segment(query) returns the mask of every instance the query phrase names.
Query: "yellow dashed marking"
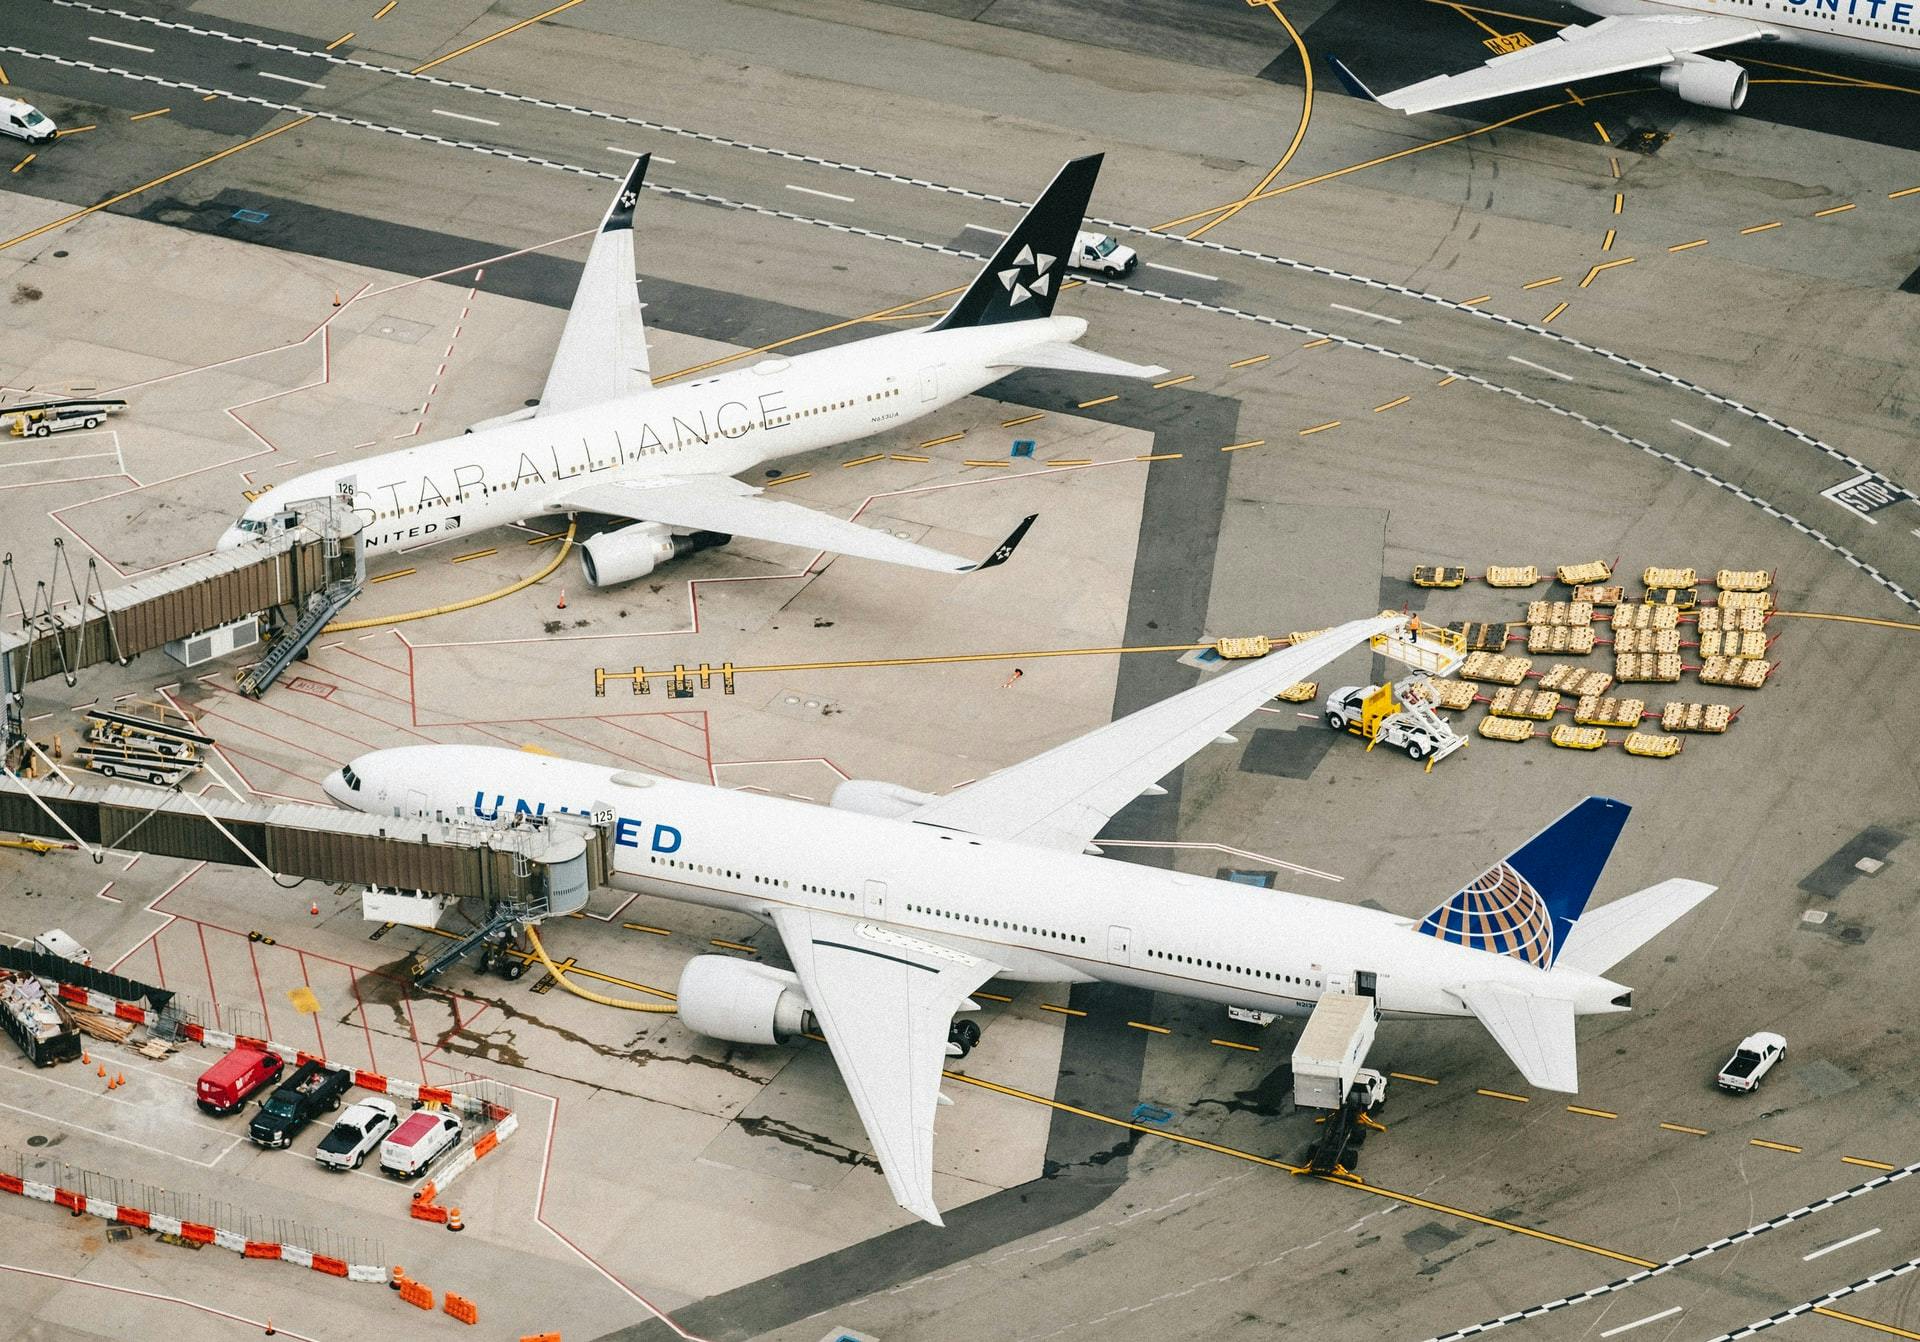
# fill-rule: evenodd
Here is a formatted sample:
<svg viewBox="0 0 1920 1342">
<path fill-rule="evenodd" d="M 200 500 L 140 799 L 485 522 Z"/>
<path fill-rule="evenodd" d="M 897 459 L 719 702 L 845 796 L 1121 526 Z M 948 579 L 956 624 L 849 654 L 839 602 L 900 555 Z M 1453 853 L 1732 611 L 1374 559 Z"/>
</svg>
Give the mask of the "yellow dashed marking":
<svg viewBox="0 0 1920 1342">
<path fill-rule="evenodd" d="M 542 534 L 529 538 L 525 543 L 530 546 L 535 546 L 550 543 L 564 538 L 565 533 L 556 532 Z"/>
<path fill-rule="evenodd" d="M 1005 460 L 993 459 L 963 459 L 962 466 L 972 468 L 1008 468 L 1011 463 Z"/>
<path fill-rule="evenodd" d="M 1562 301 L 1553 308 L 1543 319 L 1543 325 L 1552 323 L 1555 319 L 1565 311 L 1569 304 L 1565 301 Z"/>
<path fill-rule="evenodd" d="M 1058 458 L 1047 461 L 1046 465 L 1052 468 L 1085 466 L 1094 464 L 1094 458 Z"/>
<path fill-rule="evenodd" d="M 1016 427 L 1035 422 L 1046 417 L 1044 411 L 1001 421 L 1001 427 L 1006 428 Z"/>
<path fill-rule="evenodd" d="M 1131 1027 L 1158 1034 L 1166 1035 L 1171 1033 L 1169 1028 L 1131 1020 L 1126 1023 Z"/>
<path fill-rule="evenodd" d="M 919 445 L 923 450 L 961 440 L 965 437 L 965 432 L 961 431 L 933 439 L 924 441 Z"/>
<path fill-rule="evenodd" d="M 1617 156 L 1612 156 L 1610 159 L 1611 172 L 1614 179 L 1618 180 L 1621 176 L 1620 164 Z"/>
<path fill-rule="evenodd" d="M 1078 1017 L 1085 1017 L 1087 1013 L 1081 1010 L 1049 1003 L 1041 1003 L 1040 1009 L 1051 1012 Z"/>
<path fill-rule="evenodd" d="M 1821 218 L 1853 210 L 1858 207 L 1852 203 L 1847 203 L 1814 212 L 1813 218 Z"/>
<path fill-rule="evenodd" d="M 1373 412 L 1377 413 L 1391 409 L 1407 403 L 1412 399 L 1409 395 L 1404 395 L 1375 407 Z"/>
<path fill-rule="evenodd" d="M 1891 200 L 1903 198 L 1915 194 L 1920 194 L 1920 185 L 1899 190 L 1889 193 L 1887 198 Z M 0 75 L 0 82 L 5 82 L 4 77 Z"/>
<path fill-rule="evenodd" d="M 622 928 L 662 936 L 671 936 L 669 930 L 646 925 L 631 923 L 622 923 Z"/>
<path fill-rule="evenodd" d="M 874 453 L 842 463 L 842 469 L 854 467 L 885 459 L 886 453 Z"/>
<path fill-rule="evenodd" d="M 97 125 L 91 123 L 75 127 L 62 129 L 56 132 L 56 138 L 83 133 L 97 129 Z"/>
<path fill-rule="evenodd" d="M 485 557 L 491 556 L 497 553 L 497 548 L 488 548 L 453 557 L 451 563 L 459 564 Z"/>
<path fill-rule="evenodd" d="M 1707 245 L 1709 240 L 1704 238 L 1670 246 L 1666 249 L 1671 253 L 1676 253 Z"/>
<path fill-rule="evenodd" d="M 1264 445 L 1267 440 L 1263 439 L 1255 439 L 1253 440 L 1246 440 L 1224 446 L 1219 450 L 1223 452 L 1234 452 Z"/>
<path fill-rule="evenodd" d="M 710 944 L 714 946 L 757 955 L 759 952 L 752 946 L 721 939 L 715 938 L 710 940 Z"/>
<path fill-rule="evenodd" d="M 1783 226 L 1781 221 L 1771 221 L 1766 223 L 1745 228 L 1740 230 L 1741 235 L 1748 235 L 1779 228 Z"/>
<path fill-rule="evenodd" d="M 1435 385 L 1439 387 L 1444 387 L 1458 380 L 1458 375 L 1450 374 L 1438 382 Z"/>
<path fill-rule="evenodd" d="M 1149 462 L 1181 459 L 1184 453 L 1174 453 L 1152 454 L 1137 455 L 1133 460 L 1144 462 Z"/>
<path fill-rule="evenodd" d="M 896 461 L 915 463 L 926 463 L 930 461 L 930 457 L 910 454 L 889 453 L 889 459 Z"/>
<path fill-rule="evenodd" d="M 1425 1085 L 1436 1086 L 1440 1084 L 1438 1080 L 1420 1075 L 1395 1072 L 1390 1072 L 1389 1077 Z"/>
<path fill-rule="evenodd" d="M 1482 1088 L 1478 1088 L 1475 1093 L 1482 1096 L 1520 1104 L 1530 1103 L 1529 1097 Z"/>
<path fill-rule="evenodd" d="M 1082 409 L 1090 408 L 1115 402 L 1119 399 L 1119 394 L 1111 394 L 1104 397 L 1100 397 L 1077 403 L 1077 408 Z"/>
<path fill-rule="evenodd" d="M 414 568 L 409 567 L 395 572 L 375 576 L 369 580 L 370 585 L 392 581 L 412 575 L 418 571 Z"/>
<path fill-rule="evenodd" d="M 1844 1156 L 1840 1158 L 1843 1163 L 1883 1171 L 1892 1171 L 1897 1167 L 1885 1162 L 1864 1158 Z"/>
<path fill-rule="evenodd" d="M 1636 258 L 1632 257 L 1625 257 L 1592 266 L 1587 274 L 1580 282 L 1578 287 L 1583 289 L 1588 287 L 1597 276 L 1606 270 L 1633 263 Z M 1612 230 L 1609 230 L 1609 244 L 1612 237 Z"/>
<path fill-rule="evenodd" d="M 1257 1052 L 1261 1051 L 1259 1047 L 1233 1041 L 1224 1040 L 1215 1038 L 1209 1041 L 1214 1045 L 1235 1050 Z"/>
<path fill-rule="evenodd" d="M 1611 1120 L 1618 1119 L 1619 1115 L 1617 1112 L 1603 1110 L 1574 1105 L 1566 1105 L 1567 1112 Z"/>
<path fill-rule="evenodd" d="M 1752 1146 L 1789 1153 L 1798 1154 L 1802 1152 L 1802 1148 L 1798 1146 L 1754 1138 L 1748 1142 Z"/>
<path fill-rule="evenodd" d="M 356 34 L 350 31 L 325 47 L 325 51 L 331 51 L 342 45 L 348 41 Z"/>
<path fill-rule="evenodd" d="M 375 13 L 373 17 L 376 20 L 381 19 L 395 7 L 397 0 L 387 0 L 380 10 Z"/>
<path fill-rule="evenodd" d="M 1920 1333 L 1855 1315 L 1826 1306 L 1814 1306 L 1811 1312 L 1857 1325 L 1876 1332 L 1904 1339 L 1920 1340 Z"/>
<path fill-rule="evenodd" d="M 1709 1135 L 1709 1131 L 1700 1128 L 1666 1122 L 1660 1122 L 1659 1127 L 1664 1130 L 1703 1137 Z"/>
<path fill-rule="evenodd" d="M 32 162 L 37 157 L 37 153 L 30 153 L 9 171 L 14 174 L 18 173 Z"/>
<path fill-rule="evenodd" d="M 1154 389 L 1162 389 L 1179 385 L 1195 380 L 1196 375 L 1188 374 L 1174 377 L 1152 384 Z"/>
<path fill-rule="evenodd" d="M 1459 306 L 1471 308 L 1488 301 L 1492 296 L 1489 294 L 1484 294 L 1464 301 Z"/>
<path fill-rule="evenodd" d="M 1301 347 L 1304 349 L 1312 349 L 1328 345 L 1332 343 L 1331 337 L 1323 337 L 1306 343 Z"/>
<path fill-rule="evenodd" d="M 1343 421 L 1335 420 L 1302 429 L 1298 431 L 1299 436 L 1310 436 L 1339 426 Z"/>
<path fill-rule="evenodd" d="M 1228 367 L 1232 369 L 1237 369 L 1255 365 L 1268 361 L 1272 356 L 1268 354 L 1261 354 L 1230 363 Z"/>
<path fill-rule="evenodd" d="M 765 482 L 765 487 L 769 488 L 787 484 L 810 478 L 811 472 L 805 471 L 770 479 Z"/>
<path fill-rule="evenodd" d="M 1610 252 L 1616 236 L 1616 230 L 1610 227 L 1606 232 L 1603 242 L 1602 248 L 1603 252 Z"/>
<path fill-rule="evenodd" d="M 129 120 L 138 121 L 166 114 L 171 111 L 170 107 L 165 107 L 143 113 L 133 115 Z"/>
<path fill-rule="evenodd" d="M 1604 126 L 1597 120 L 1592 123 L 1602 142 L 1610 145 L 1612 142 Z"/>
<path fill-rule="evenodd" d="M 1613 208 L 1613 214 L 1617 216 L 1623 212 L 1624 202 L 1624 193 L 1615 193 Z"/>
<path fill-rule="evenodd" d="M 975 991 L 969 996 L 1004 1003 L 1009 1003 L 1013 1000 L 1010 996 L 980 991 Z"/>
<path fill-rule="evenodd" d="M 1531 290 L 1556 284 L 1562 281 L 1564 277 L 1557 275 L 1529 282 L 1523 285 L 1523 290 Z"/>
</svg>

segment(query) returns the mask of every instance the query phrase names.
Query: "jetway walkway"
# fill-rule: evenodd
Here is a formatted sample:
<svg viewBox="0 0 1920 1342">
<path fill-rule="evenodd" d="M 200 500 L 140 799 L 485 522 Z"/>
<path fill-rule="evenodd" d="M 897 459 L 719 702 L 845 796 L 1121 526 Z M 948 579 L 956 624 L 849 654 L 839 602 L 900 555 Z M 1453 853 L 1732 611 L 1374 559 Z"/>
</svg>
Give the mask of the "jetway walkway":
<svg viewBox="0 0 1920 1342">
<path fill-rule="evenodd" d="M 27 685 L 59 673 L 71 684 L 79 671 L 106 661 L 124 662 L 141 653 L 188 640 L 262 612 L 288 607 L 305 615 L 311 598 L 364 585 L 364 560 L 359 543 L 360 520 L 338 500 L 290 501 L 261 540 L 176 563 L 109 590 L 100 581 L 96 561 L 89 558 L 84 586 L 75 579 L 62 542 L 56 539 L 52 577 L 36 584 L 31 605 L 9 553 L 0 564 L 0 703 L 4 703 L 3 745 L 9 753 L 22 737 L 22 696 Z"/>
<path fill-rule="evenodd" d="M 254 803 L 121 786 L 100 787 L 25 780 L 0 774 L 0 830 L 78 842 L 90 850 L 107 849 L 259 868 L 278 876 L 391 887 L 486 900 L 485 922 L 531 923 L 580 909 L 592 889 L 605 884 L 612 867 L 612 829 L 575 816 L 521 817 L 495 824 L 375 816 L 324 806 Z"/>
</svg>

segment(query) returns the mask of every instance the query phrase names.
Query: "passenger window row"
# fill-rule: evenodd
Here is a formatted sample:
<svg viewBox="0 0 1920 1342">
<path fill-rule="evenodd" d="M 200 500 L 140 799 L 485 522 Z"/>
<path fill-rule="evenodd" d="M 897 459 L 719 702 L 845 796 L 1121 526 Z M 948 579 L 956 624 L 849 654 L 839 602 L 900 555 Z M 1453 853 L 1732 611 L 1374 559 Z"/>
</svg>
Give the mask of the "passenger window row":
<svg viewBox="0 0 1920 1342">
<path fill-rule="evenodd" d="M 1208 959 L 1171 953 L 1149 949 L 1146 954 L 1151 958 L 1220 971 L 1230 972 L 1304 987 L 1321 988 L 1321 980 L 1271 971 L 1236 966 Z"/>
<path fill-rule="evenodd" d="M 1079 944 L 1087 942 L 1085 937 L 1057 930 L 964 914 L 909 903 L 907 907 L 911 912 L 1008 931 L 1043 937 Z"/>
</svg>

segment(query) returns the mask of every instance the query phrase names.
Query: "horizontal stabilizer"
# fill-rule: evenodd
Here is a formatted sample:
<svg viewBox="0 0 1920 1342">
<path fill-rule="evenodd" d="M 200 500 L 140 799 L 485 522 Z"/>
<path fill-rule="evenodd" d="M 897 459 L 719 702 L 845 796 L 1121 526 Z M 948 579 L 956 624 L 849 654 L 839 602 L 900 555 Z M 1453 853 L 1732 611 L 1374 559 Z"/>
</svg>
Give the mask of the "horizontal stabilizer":
<svg viewBox="0 0 1920 1342">
<path fill-rule="evenodd" d="M 1601 976 L 1695 907 L 1718 888 L 1713 885 L 1686 879 L 1670 879 L 1600 907 L 1586 911 L 1566 937 L 1554 965 Z"/>
<path fill-rule="evenodd" d="M 1058 342 L 1045 342 L 1011 352 L 992 363 L 991 367 L 1022 367 L 1097 374 L 1143 379 L 1165 376 L 1170 370 L 1156 365 L 1139 365 L 1070 344 Z"/>
<path fill-rule="evenodd" d="M 1573 1093 L 1578 1089 L 1573 1003 L 1569 1000 L 1546 997 L 1502 984 L 1474 984 L 1458 989 L 1459 995 L 1530 1084 L 1548 1090 Z"/>
</svg>

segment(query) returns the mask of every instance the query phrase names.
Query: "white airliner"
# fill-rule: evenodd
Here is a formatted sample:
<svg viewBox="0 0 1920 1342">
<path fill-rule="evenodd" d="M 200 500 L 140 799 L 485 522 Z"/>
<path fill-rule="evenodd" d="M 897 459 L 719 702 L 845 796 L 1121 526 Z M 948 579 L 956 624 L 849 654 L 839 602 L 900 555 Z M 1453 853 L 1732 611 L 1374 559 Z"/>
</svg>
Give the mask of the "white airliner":
<svg viewBox="0 0 1920 1342">
<path fill-rule="evenodd" d="M 1726 110 L 1740 109 L 1748 91 L 1748 71 L 1735 61 L 1708 57 L 1701 53 L 1748 42 L 1769 42 L 1903 66 L 1920 66 L 1920 0 L 1667 0 L 1575 0 L 1579 7 L 1602 18 L 1595 24 L 1565 26 L 1555 38 L 1508 52 L 1464 73 L 1435 77 L 1383 94 L 1374 94 L 1337 59 L 1331 63 L 1355 92 L 1410 115 L 1610 74 L 1643 69 L 1656 72 L 1661 86 L 1691 103 Z"/>
<path fill-rule="evenodd" d="M 1629 1010 L 1631 991 L 1602 975 L 1714 890 L 1694 880 L 1668 880 L 1587 913 L 1584 907 L 1629 812 L 1624 803 L 1591 797 L 1420 919 L 1101 858 L 1093 841 L 1111 817 L 1268 700 L 1361 643 L 1404 623 L 1388 615 L 1349 623 L 1165 700 L 940 798 L 867 779 L 842 783 L 827 808 L 499 748 L 428 744 L 362 754 L 324 784 L 336 802 L 371 813 L 496 817 L 572 812 L 613 817 L 616 888 L 750 914 L 775 926 L 793 970 L 712 954 L 692 959 L 678 984 L 678 1014 L 697 1034 L 767 1046 L 816 1026 L 829 1043 L 895 1198 L 909 1212 L 939 1224 L 932 1188 L 934 1115 L 950 1039 L 961 1053 L 978 1031 L 954 1016 L 976 1008 L 969 995 L 991 978 L 1046 982 L 1109 981 L 1301 1017 L 1327 992 L 1369 992 L 1388 1017 L 1477 1017 L 1533 1085 L 1576 1090 L 1575 1016 Z"/>
<path fill-rule="evenodd" d="M 656 389 L 650 384 L 648 352 L 635 281 L 633 213 L 649 158 L 637 159 L 594 242 L 539 404 L 478 425 L 461 437 L 303 473 L 254 500 L 219 542 L 222 549 L 267 535 L 288 501 L 344 497 L 365 523 L 361 542 L 368 550 L 410 546 L 549 513 L 582 513 L 632 519 L 636 524 L 594 535 L 580 547 L 586 580 L 599 588 L 644 577 L 662 562 L 741 536 L 940 571 L 963 572 L 1003 564 L 1034 519 L 1028 517 L 986 560 L 974 562 L 794 504 L 773 501 L 735 475 L 766 463 L 898 427 L 951 404 L 1018 368 L 1042 368 L 1140 378 L 1164 375 L 1165 368 L 1132 364 L 1077 347 L 1085 319 L 1051 315 L 1102 159 L 1094 155 L 1070 160 L 951 309 L 936 323 Z"/>
</svg>

